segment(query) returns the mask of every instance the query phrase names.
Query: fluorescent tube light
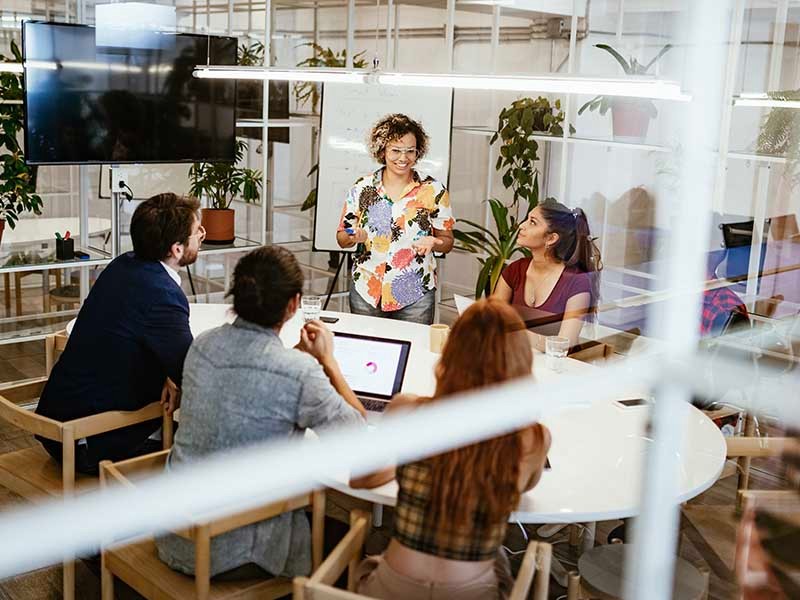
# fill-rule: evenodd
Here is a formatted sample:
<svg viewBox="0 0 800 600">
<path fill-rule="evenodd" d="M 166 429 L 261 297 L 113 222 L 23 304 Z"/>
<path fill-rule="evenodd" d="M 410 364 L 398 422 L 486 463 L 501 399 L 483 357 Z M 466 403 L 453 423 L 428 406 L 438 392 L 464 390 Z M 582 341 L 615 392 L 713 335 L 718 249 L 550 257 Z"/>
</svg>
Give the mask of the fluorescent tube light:
<svg viewBox="0 0 800 600">
<path fill-rule="evenodd" d="M 571 93 L 575 94 L 621 96 L 684 101 L 689 101 L 692 97 L 682 92 L 678 83 L 642 77 L 618 78 L 603 78 L 552 76 L 514 76 L 451 74 L 421 74 L 341 69 L 288 69 L 253 67 L 199 66 L 195 67 L 194 76 L 200 78 L 272 80 L 354 83 L 378 83 L 386 85 L 397 85 L 462 89 L 522 91 L 562 94 Z"/>
<path fill-rule="evenodd" d="M 0 63 L 0 72 L 5 73 L 23 73 L 23 65 L 20 63 Z"/>
<path fill-rule="evenodd" d="M 767 94 L 744 93 L 734 100 L 734 105 L 739 106 L 763 107 L 782 108 L 800 108 L 800 101 L 792 100 L 782 100 L 769 97 Z"/>
<path fill-rule="evenodd" d="M 336 68 L 324 69 L 282 69 L 255 67 L 209 66 L 198 65 L 195 69 L 193 75 L 198 78 L 219 79 L 262 80 L 279 80 L 321 82 L 363 83 L 370 72 Z"/>
</svg>

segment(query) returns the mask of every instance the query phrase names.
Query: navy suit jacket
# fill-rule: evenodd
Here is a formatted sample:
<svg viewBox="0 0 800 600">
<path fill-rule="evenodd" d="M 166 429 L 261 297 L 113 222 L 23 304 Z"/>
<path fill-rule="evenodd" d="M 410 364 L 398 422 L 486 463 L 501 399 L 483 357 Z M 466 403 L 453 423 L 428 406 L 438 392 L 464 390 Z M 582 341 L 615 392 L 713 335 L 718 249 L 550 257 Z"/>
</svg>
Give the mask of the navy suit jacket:
<svg viewBox="0 0 800 600">
<path fill-rule="evenodd" d="M 192 339 L 189 323 L 189 305 L 184 293 L 159 262 L 140 260 L 131 252 L 117 257 L 101 273 L 81 309 L 64 351 L 56 363 L 40 398 L 36 413 L 61 421 L 65 421 L 112 410 L 135 411 L 159 398 L 167 375 L 180 387 L 184 360 Z M 105 459 L 117 460 L 130 454 L 156 428 L 151 424 L 144 426 L 134 426 L 92 437 L 87 440 L 90 454 L 99 461 Z"/>
</svg>

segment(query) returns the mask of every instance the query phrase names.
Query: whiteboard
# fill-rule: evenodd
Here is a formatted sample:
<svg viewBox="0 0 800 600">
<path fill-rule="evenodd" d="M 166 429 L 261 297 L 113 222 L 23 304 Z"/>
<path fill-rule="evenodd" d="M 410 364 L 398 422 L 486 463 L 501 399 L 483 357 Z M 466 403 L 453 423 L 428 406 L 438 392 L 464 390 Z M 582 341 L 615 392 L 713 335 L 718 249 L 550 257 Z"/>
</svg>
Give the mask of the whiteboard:
<svg viewBox="0 0 800 600">
<path fill-rule="evenodd" d="M 323 90 L 319 150 L 319 168 L 317 172 L 317 204 L 315 214 L 313 249 L 325 251 L 342 251 L 336 241 L 336 232 L 347 193 L 359 177 L 375 172 L 380 166 L 369 154 L 367 142 L 370 131 L 378 120 L 391 113 L 403 113 L 422 124 L 429 138 L 429 148 L 426 155 L 415 167 L 422 179 L 429 175 L 448 186 L 453 96 L 450 88 L 390 86 L 370 84 L 326 83 Z"/>
</svg>

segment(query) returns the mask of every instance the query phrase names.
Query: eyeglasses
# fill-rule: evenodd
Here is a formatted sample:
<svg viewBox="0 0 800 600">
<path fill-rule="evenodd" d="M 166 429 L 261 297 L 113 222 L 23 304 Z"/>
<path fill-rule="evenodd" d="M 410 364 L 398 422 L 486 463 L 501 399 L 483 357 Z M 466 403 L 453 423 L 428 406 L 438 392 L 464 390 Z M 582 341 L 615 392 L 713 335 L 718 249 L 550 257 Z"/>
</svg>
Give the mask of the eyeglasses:
<svg viewBox="0 0 800 600">
<path fill-rule="evenodd" d="M 411 159 L 415 159 L 418 154 L 418 150 L 415 148 L 398 148 L 388 148 L 386 151 L 386 156 L 391 160 L 399 160 L 402 156 L 406 155 Z"/>
</svg>

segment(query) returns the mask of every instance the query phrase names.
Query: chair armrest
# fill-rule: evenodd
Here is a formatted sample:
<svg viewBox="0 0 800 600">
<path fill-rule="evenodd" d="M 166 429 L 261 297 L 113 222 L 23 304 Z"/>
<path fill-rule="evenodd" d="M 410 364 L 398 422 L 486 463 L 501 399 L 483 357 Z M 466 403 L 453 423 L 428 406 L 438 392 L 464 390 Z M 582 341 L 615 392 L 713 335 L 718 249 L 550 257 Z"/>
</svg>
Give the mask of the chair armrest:
<svg viewBox="0 0 800 600">
<path fill-rule="evenodd" d="M 364 542 L 369 522 L 368 516 L 363 511 L 356 511 L 350 530 L 329 555 L 310 578 L 309 583 L 314 584 L 333 585 L 348 565 L 360 552 Z"/>
<path fill-rule="evenodd" d="M 65 422 L 73 427 L 75 439 L 88 437 L 147 421 L 162 418 L 163 408 L 160 402 L 155 402 L 135 411 L 109 411 Z"/>
<path fill-rule="evenodd" d="M 197 524 L 207 524 L 210 536 L 214 537 L 235 529 L 258 522 L 310 505 L 313 501 L 310 493 L 285 500 L 261 506 L 245 511 L 238 511 L 230 516 L 219 518 L 193 515 L 191 520 Z"/>
<path fill-rule="evenodd" d="M 64 424 L 60 422 L 38 414 L 15 404 L 3 396 L 0 396 L 0 419 L 5 421 L 19 428 L 32 434 L 41 436 L 51 440 L 61 442 L 63 438 Z"/>
<path fill-rule="evenodd" d="M 728 458 L 743 457 L 766 457 L 777 456 L 781 454 L 787 446 L 798 443 L 791 438 L 767 437 L 726 437 L 727 452 L 726 454 Z"/>
</svg>

